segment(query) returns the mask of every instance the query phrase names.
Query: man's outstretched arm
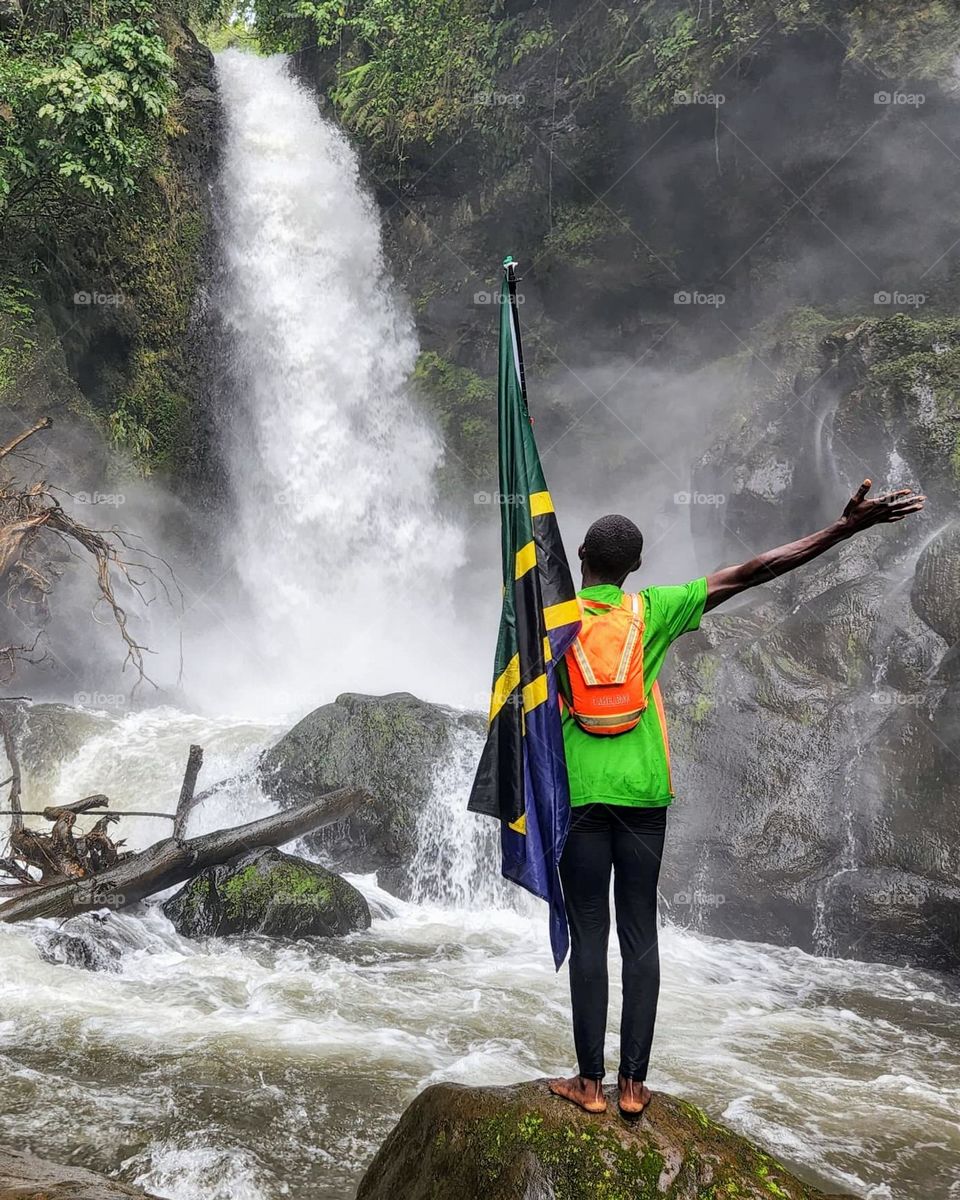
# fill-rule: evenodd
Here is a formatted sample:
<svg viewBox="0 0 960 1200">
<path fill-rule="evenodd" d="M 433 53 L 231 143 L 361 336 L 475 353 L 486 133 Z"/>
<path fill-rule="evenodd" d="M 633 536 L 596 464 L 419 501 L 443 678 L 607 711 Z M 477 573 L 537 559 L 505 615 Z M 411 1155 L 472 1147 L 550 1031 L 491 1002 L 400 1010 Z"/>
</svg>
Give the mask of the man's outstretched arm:
<svg viewBox="0 0 960 1200">
<path fill-rule="evenodd" d="M 810 561 L 838 543 L 877 524 L 898 521 L 924 508 L 925 496 L 915 494 L 911 489 L 902 489 L 874 499 L 866 498 L 872 483 L 867 478 L 847 504 L 840 518 L 827 527 L 798 540 L 763 553 L 739 565 L 724 568 L 707 576 L 707 596 L 705 610 L 711 609 L 746 589 L 765 583 Z"/>
</svg>

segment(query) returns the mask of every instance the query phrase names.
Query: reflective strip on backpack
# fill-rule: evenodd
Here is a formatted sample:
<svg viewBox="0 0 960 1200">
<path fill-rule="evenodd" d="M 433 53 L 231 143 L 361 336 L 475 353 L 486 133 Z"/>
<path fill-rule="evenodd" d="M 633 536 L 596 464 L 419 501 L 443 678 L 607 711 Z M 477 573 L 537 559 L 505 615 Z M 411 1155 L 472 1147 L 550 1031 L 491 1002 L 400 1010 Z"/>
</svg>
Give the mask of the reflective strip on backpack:
<svg viewBox="0 0 960 1200">
<path fill-rule="evenodd" d="M 593 717 L 574 712 L 573 716 L 578 725 L 586 729 L 593 728 L 606 728 L 631 724 L 636 725 L 645 710 L 640 709 L 629 712 L 608 716 Z"/>
<path fill-rule="evenodd" d="M 586 683 L 590 686 L 597 686 L 597 679 L 582 647 L 579 636 L 574 641 L 571 648 Z"/>
<path fill-rule="evenodd" d="M 643 630 L 642 622 L 638 622 L 638 596 L 635 592 L 631 597 L 633 617 L 629 631 L 625 640 L 621 657 L 613 683 L 620 685 L 626 682 L 628 670 L 639 633 Z"/>
</svg>

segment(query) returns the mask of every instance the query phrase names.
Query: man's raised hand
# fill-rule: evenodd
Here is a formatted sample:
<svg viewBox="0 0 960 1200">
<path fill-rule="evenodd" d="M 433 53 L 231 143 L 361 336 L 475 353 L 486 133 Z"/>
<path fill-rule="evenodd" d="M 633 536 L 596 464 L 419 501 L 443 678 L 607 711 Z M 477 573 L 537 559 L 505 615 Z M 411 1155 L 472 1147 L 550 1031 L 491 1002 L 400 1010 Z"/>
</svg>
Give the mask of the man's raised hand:
<svg viewBox="0 0 960 1200">
<path fill-rule="evenodd" d="M 843 512 L 841 520 L 853 531 L 861 531 L 879 523 L 899 521 L 911 514 L 923 509 L 926 497 L 915 493 L 908 487 L 874 498 L 866 498 L 873 482 L 866 478 L 848 502 Z"/>
</svg>

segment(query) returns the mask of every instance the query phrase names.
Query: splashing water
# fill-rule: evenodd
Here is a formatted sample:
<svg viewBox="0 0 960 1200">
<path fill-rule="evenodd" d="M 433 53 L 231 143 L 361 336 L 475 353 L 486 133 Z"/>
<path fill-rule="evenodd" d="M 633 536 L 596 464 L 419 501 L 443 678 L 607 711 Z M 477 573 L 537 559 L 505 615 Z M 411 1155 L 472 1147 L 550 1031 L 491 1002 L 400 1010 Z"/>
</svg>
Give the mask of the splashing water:
<svg viewBox="0 0 960 1200">
<path fill-rule="evenodd" d="M 441 443 L 404 392 L 418 352 L 412 321 L 398 301 L 384 267 L 377 210 L 361 183 L 358 160 L 342 131 L 319 114 L 315 98 L 293 79 L 283 57 L 262 58 L 228 50 L 216 60 L 227 124 L 219 217 L 225 277 L 216 303 L 231 346 L 231 413 L 224 435 L 236 523 L 235 557 L 252 618 L 228 640 L 230 656 L 243 655 L 241 677 L 258 679 L 257 712 L 282 688 L 273 709 L 314 703 L 344 688 L 381 692 L 410 687 L 421 695 L 457 702 L 466 688 L 451 599 L 451 576 L 463 559 L 463 535 L 439 514 L 433 477 L 442 457 Z"/>
<path fill-rule="evenodd" d="M 571 1069 L 567 976 L 552 969 L 543 906 L 497 880 L 496 825 L 464 812 L 463 800 L 480 738 L 466 730 L 438 770 L 423 812 L 414 870 L 416 903 L 383 894 L 372 877 L 353 877 L 375 911 L 371 929 L 340 939 L 279 940 L 236 938 L 191 942 L 177 936 L 156 905 L 134 912 L 0 929 L 0 1144 L 37 1144 L 48 1156 L 120 1171 L 156 1194 L 184 1200 L 345 1200 L 403 1107 L 424 1085 L 439 1079 L 497 1084 Z M 950 1189 L 960 1138 L 955 1119 L 960 1090 L 948 1080 L 960 1074 L 960 1008 L 949 984 L 923 972 L 808 956 L 798 951 L 713 939 L 666 927 L 662 942 L 663 988 L 651 1082 L 696 1101 L 800 1167 L 874 1200 L 952 1200 Z M 169 811 L 191 740 L 209 748 L 200 787 L 255 759 L 277 728 L 197 717 L 165 709 L 103 719 L 86 740 L 44 775 L 28 779 L 28 800 L 69 799 L 106 783 L 117 808 Z M 257 817 L 271 808 L 248 769 L 218 791 L 213 812 L 201 809 L 190 830 Z M 158 836 L 147 819 L 123 824 L 134 849 Z M 619 968 L 611 961 L 611 1008 L 617 1012 Z M 610 1023 L 609 1055 L 615 1061 L 616 1016 Z M 82 960 L 102 968 L 94 975 L 74 964 Z"/>
<path fill-rule="evenodd" d="M 522 908 L 527 894 L 502 879 L 499 872 L 499 833 L 496 823 L 466 810 L 470 785 L 483 745 L 483 736 L 467 729 L 455 731 L 450 756 L 436 765 L 431 792 L 420 817 L 417 848 L 411 867 L 412 898 L 415 903 L 436 903 L 444 907 L 480 910 L 487 908 Z"/>
</svg>

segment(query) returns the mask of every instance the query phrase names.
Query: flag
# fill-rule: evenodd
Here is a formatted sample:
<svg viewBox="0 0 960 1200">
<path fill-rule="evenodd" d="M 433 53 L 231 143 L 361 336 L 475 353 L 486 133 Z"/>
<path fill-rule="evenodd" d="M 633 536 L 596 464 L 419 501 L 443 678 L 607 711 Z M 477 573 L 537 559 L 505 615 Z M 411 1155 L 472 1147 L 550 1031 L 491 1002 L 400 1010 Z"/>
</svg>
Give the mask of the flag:
<svg viewBox="0 0 960 1200">
<path fill-rule="evenodd" d="M 540 463 L 527 404 L 516 290 L 516 262 L 507 256 L 500 295 L 499 372 L 498 380 L 500 509 L 503 570 L 503 598 L 487 736 L 468 804 L 470 810 L 500 819 L 503 875 L 549 903 L 551 944 L 557 969 L 565 959 L 569 938 L 558 867 L 571 816 L 555 667 L 579 631 L 580 613 L 551 498 Z"/>
</svg>

